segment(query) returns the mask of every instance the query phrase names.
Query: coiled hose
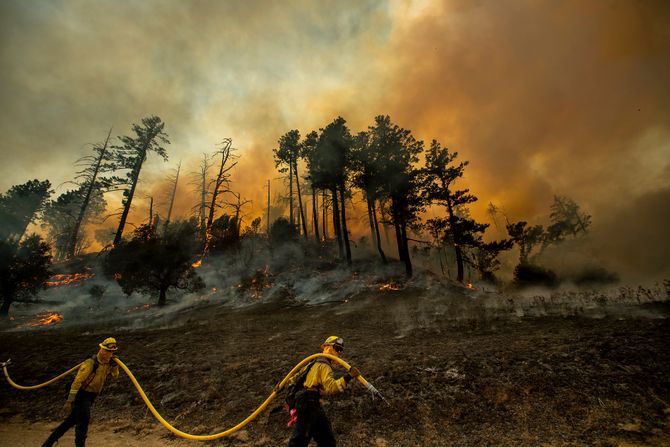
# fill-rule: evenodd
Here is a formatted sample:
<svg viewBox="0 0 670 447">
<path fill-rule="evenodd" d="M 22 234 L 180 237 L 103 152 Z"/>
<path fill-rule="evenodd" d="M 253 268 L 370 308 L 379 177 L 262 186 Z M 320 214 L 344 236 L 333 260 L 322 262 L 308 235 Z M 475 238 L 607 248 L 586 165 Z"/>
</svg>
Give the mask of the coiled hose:
<svg viewBox="0 0 670 447">
<path fill-rule="evenodd" d="M 244 427 L 258 416 L 277 396 L 284 388 L 294 375 L 300 371 L 307 363 L 319 357 L 325 357 L 340 364 L 348 371 L 351 367 L 347 362 L 337 357 L 323 353 L 317 353 L 307 357 L 297 364 L 286 376 L 280 383 L 276 385 L 270 394 L 262 404 L 258 407 L 245 419 L 233 427 L 224 431 L 208 435 L 195 435 L 184 432 L 174 427 L 161 416 L 146 395 L 143 389 L 127 366 L 117 357 L 112 358 L 121 367 L 133 384 L 150 411 L 161 424 L 175 435 L 187 439 L 201 441 L 206 441 L 218 439 L 228 436 Z M 64 377 L 78 369 L 81 365 L 81 363 L 66 372 L 44 383 L 32 386 L 22 386 L 17 384 L 11 379 L 7 370 L 8 361 L 2 364 L 4 373 L 9 384 L 15 388 L 22 390 L 35 390 L 46 386 Z M 356 379 L 370 391 L 380 396 L 379 392 L 360 374 Z"/>
</svg>

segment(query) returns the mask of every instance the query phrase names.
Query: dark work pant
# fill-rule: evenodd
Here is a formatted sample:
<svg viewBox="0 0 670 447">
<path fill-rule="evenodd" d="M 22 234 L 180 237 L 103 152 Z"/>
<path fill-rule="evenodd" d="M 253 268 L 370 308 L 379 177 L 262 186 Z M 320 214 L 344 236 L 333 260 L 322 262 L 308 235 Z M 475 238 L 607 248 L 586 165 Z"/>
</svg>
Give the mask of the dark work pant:
<svg viewBox="0 0 670 447">
<path fill-rule="evenodd" d="M 91 407 L 97 394 L 84 391 L 79 391 L 76 396 L 71 412 L 67 417 L 52 433 L 44 444 L 44 446 L 50 447 L 64 435 L 70 428 L 75 427 L 75 447 L 84 447 L 86 439 L 90 417 L 90 413 Z"/>
<path fill-rule="evenodd" d="M 322 407 L 317 400 L 316 402 L 310 402 L 302 405 L 298 402 L 297 420 L 294 426 L 294 430 L 289 441 L 288 447 L 307 447 L 312 438 L 317 442 L 318 447 L 336 447 L 336 442 L 333 434 L 331 425 Z"/>
</svg>

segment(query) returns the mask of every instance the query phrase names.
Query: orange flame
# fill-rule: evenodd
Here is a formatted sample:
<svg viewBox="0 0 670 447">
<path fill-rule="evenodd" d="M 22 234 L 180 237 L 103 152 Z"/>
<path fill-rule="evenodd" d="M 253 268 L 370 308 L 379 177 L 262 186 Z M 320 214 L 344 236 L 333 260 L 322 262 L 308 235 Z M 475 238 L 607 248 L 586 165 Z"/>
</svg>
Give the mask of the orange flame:
<svg viewBox="0 0 670 447">
<path fill-rule="evenodd" d="M 46 312 L 36 317 L 37 319 L 22 326 L 23 327 L 36 327 L 49 325 L 56 324 L 62 321 L 63 317 L 61 313 L 55 312 Z"/>
<path fill-rule="evenodd" d="M 53 287 L 65 285 L 78 285 L 82 282 L 95 276 L 96 275 L 89 270 L 81 273 L 67 274 L 60 274 L 52 275 L 46 283 L 47 287 Z"/>
<path fill-rule="evenodd" d="M 202 259 L 200 259 L 190 265 L 194 268 L 199 268 L 202 263 Z"/>
<path fill-rule="evenodd" d="M 470 289 L 474 289 L 474 285 L 473 287 L 472 283 L 468 283 L 466 286 L 466 288 Z"/>
<path fill-rule="evenodd" d="M 391 283 L 387 283 L 385 284 L 384 284 L 379 287 L 379 291 L 397 291 L 402 290 L 401 287 L 398 286 Z"/>
</svg>

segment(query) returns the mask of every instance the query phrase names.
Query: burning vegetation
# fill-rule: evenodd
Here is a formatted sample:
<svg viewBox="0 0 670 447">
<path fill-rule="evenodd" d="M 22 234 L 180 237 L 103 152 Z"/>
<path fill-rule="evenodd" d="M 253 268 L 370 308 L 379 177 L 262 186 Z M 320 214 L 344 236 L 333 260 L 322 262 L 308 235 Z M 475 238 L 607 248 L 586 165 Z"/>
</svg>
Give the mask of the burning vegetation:
<svg viewBox="0 0 670 447">
<path fill-rule="evenodd" d="M 68 286 L 76 286 L 80 285 L 85 281 L 94 277 L 95 275 L 89 267 L 83 272 L 79 273 L 65 274 L 56 274 L 50 277 L 46 284 L 47 287 Z"/>
<path fill-rule="evenodd" d="M 63 321 L 63 315 L 58 312 L 43 312 L 34 317 L 32 320 L 22 324 L 17 327 L 21 328 L 33 328 L 58 324 Z"/>
</svg>

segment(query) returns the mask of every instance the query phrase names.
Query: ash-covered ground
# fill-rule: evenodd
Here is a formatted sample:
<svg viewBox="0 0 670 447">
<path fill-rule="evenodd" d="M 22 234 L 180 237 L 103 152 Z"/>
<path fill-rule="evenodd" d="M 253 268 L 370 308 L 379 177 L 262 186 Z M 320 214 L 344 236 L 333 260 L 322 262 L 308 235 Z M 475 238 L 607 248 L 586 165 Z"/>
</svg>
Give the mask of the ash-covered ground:
<svg viewBox="0 0 670 447">
<path fill-rule="evenodd" d="M 0 337 L 0 356 L 12 358 L 11 375 L 20 384 L 34 384 L 53 377 L 94 353 L 98 342 L 108 336 L 116 336 L 121 347 L 119 357 L 129 366 L 161 414 L 178 428 L 196 434 L 210 434 L 234 426 L 254 410 L 298 361 L 315 352 L 326 335 L 344 336 L 347 346 L 344 357 L 380 390 L 390 405 L 372 397 L 360 386 L 324 403 L 340 446 L 670 446 L 670 356 L 669 339 L 670 284 L 666 282 L 646 287 L 616 287 L 609 290 L 501 293 L 476 286 L 472 289 L 455 286 L 424 272 L 407 283 L 389 271 L 374 273 L 326 267 L 312 271 L 287 271 L 278 275 L 259 269 L 256 279 L 232 278 L 225 287 L 175 299 L 163 309 L 145 305 L 140 296 L 117 300 L 111 291 L 97 300 L 86 293 L 86 284 L 47 292 L 46 303 L 16 306 L 13 321 L 5 322 Z M 167 444 L 173 436 L 157 425 L 126 376 L 108 385 L 94 406 L 93 424 L 137 438 L 161 436 Z M 64 395 L 63 382 L 29 393 L 0 384 L 0 424 L 57 422 Z M 282 446 L 289 439 L 288 419 L 278 400 L 238 435 L 209 444 L 244 446 Z M 30 327 L 43 312 L 59 312 L 64 319 L 48 326 Z"/>
</svg>

